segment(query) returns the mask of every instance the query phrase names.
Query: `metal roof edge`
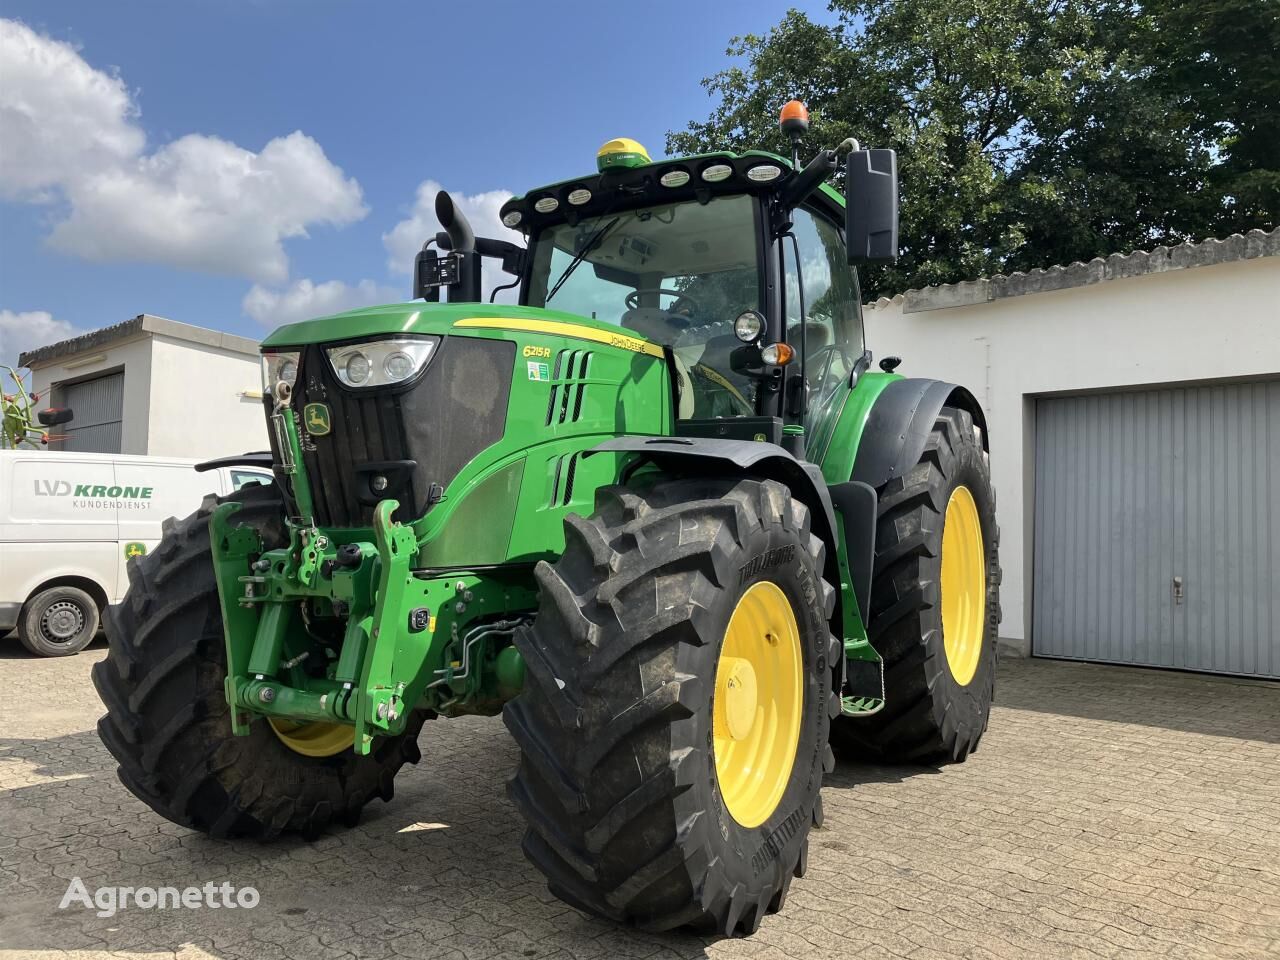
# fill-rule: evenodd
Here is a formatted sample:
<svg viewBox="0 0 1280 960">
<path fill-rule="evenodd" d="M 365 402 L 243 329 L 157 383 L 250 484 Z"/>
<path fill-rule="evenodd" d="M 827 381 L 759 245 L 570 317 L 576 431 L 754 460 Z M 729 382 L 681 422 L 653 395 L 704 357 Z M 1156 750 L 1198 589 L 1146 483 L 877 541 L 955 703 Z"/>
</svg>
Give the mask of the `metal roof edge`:
<svg viewBox="0 0 1280 960">
<path fill-rule="evenodd" d="M 256 356 L 259 351 L 258 341 L 148 314 L 141 314 L 128 320 L 21 353 L 18 358 L 19 366 L 45 365 L 62 358 L 134 339 L 147 333 L 179 341 L 204 345 L 239 353 Z"/>
<path fill-rule="evenodd" d="M 1269 232 L 1258 229 L 1220 239 L 1213 238 L 1171 246 L 1158 246 L 1150 250 L 1098 257 L 1088 261 L 1015 272 L 1008 275 L 998 274 L 969 281 L 910 289 L 891 298 L 885 296 L 865 306 L 878 310 L 892 303 L 902 303 L 904 313 L 914 313 L 989 302 L 994 300 L 1085 286 L 1108 281 L 1165 272 L 1280 255 L 1280 227 Z"/>
</svg>

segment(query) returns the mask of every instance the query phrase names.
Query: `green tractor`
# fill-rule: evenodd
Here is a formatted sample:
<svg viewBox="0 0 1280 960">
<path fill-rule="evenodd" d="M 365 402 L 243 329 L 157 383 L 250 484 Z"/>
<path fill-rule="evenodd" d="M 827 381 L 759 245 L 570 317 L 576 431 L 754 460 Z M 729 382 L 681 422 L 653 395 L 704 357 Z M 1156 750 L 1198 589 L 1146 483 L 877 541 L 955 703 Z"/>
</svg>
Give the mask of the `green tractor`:
<svg viewBox="0 0 1280 960">
<path fill-rule="evenodd" d="M 276 483 L 244 489 L 168 526 L 160 547 L 130 563 L 128 597 L 108 613 L 109 656 L 92 673 L 107 710 L 98 728 L 126 786 L 164 818 L 216 837 L 316 836 L 334 822 L 351 825 L 374 797 L 390 800 L 397 771 L 417 759 L 423 721 L 501 712 L 521 754 L 508 793 L 527 825 L 523 848 L 559 898 L 589 913 L 657 930 L 690 925 L 731 935 L 753 932 L 806 868 L 808 831 L 822 822 L 820 788 L 837 755 L 883 762 L 959 762 L 979 744 L 992 700 L 999 615 L 997 537 L 983 410 L 963 386 L 895 375 L 896 357 L 869 368 L 854 264 L 897 256 L 896 157 L 849 141 L 798 164 L 803 109 L 789 104 L 783 120 L 798 145 L 790 159 L 764 152 L 716 153 L 653 162 L 633 140 L 610 141 L 597 156 L 598 172 L 534 190 L 501 208 L 502 223 L 525 234 L 527 246 L 476 236 L 444 192 L 436 203 L 443 230 L 417 256 L 414 300 L 281 327 L 261 347 L 270 452 L 237 459 L 271 465 Z M 517 307 L 482 301 L 484 260 L 515 276 Z M 843 169 L 845 196 L 826 182 Z"/>
</svg>

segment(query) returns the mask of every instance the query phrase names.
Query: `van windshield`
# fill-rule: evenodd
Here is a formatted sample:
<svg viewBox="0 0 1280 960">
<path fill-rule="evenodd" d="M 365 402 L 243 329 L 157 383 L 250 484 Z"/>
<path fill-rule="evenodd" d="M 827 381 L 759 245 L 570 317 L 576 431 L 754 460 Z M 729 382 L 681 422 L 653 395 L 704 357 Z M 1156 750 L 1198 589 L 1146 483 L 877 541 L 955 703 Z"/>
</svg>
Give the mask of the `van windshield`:
<svg viewBox="0 0 1280 960">
<path fill-rule="evenodd" d="M 674 349 L 682 383 L 680 413 L 682 418 L 748 415 L 755 412 L 755 382 L 731 371 L 728 354 L 740 344 L 733 335 L 733 320 L 745 310 L 760 310 L 760 280 L 754 202 L 749 196 L 720 197 L 702 205 L 694 201 L 622 211 L 541 230 L 531 243 L 532 268 L 527 301 L 530 306 L 551 308 L 611 323 Z"/>
</svg>

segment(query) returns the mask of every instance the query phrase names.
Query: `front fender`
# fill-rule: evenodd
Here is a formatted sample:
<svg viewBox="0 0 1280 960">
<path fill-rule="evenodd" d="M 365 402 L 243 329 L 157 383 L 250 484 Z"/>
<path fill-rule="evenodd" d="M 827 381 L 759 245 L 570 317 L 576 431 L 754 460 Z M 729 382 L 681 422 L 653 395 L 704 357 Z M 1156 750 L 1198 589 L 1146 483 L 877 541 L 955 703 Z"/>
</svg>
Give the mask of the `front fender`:
<svg viewBox="0 0 1280 960">
<path fill-rule="evenodd" d="M 679 475 L 702 474 L 730 475 L 735 473 L 754 478 L 775 480 L 784 484 L 810 509 L 814 531 L 827 547 L 824 576 L 831 584 L 839 584 L 835 514 L 827 487 L 820 470 L 816 465 L 798 460 L 781 446 L 766 442 L 712 438 L 627 436 L 609 440 L 594 447 L 587 455 L 605 452 L 637 454 L 665 471 Z"/>
</svg>

